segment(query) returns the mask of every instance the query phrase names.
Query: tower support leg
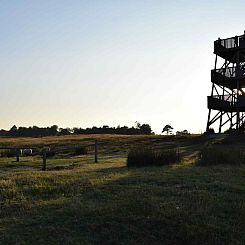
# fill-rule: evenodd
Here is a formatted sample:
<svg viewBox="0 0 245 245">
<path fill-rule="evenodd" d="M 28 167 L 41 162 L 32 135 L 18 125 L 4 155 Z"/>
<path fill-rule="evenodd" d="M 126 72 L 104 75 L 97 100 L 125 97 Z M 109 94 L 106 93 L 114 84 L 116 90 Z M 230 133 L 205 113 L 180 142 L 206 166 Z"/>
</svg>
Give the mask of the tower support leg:
<svg viewBox="0 0 245 245">
<path fill-rule="evenodd" d="M 207 132 L 209 131 L 210 119 L 211 113 L 211 109 L 209 109 L 208 118 L 206 129 L 206 133 Z"/>
<path fill-rule="evenodd" d="M 219 132 L 220 133 L 221 133 L 222 123 L 222 118 L 223 112 L 221 111 L 220 119 Z"/>
</svg>

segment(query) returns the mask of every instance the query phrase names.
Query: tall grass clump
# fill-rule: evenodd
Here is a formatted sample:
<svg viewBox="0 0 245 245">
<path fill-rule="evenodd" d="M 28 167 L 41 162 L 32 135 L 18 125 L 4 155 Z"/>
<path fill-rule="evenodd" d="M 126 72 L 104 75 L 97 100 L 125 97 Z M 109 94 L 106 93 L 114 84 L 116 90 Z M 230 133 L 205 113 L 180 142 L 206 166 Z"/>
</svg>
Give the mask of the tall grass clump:
<svg viewBox="0 0 245 245">
<path fill-rule="evenodd" d="M 245 151 L 240 148 L 230 147 L 222 145 L 214 145 L 203 148 L 200 152 L 199 159 L 199 165 L 207 166 L 212 165 L 227 164 L 231 165 L 244 164 L 245 162 Z"/>
<path fill-rule="evenodd" d="M 155 150 L 148 148 L 134 148 L 129 151 L 127 158 L 127 166 L 133 166 L 137 167 L 146 166 L 159 166 L 166 165 L 174 163 L 177 163 L 180 159 L 179 155 L 179 151 L 177 149 L 161 150 Z"/>
<path fill-rule="evenodd" d="M 4 157 L 2 158 L 7 157 L 8 158 L 15 157 L 17 153 L 16 150 L 4 150 L 0 152 L 1 157 Z"/>
<path fill-rule="evenodd" d="M 53 150 L 50 150 L 46 152 L 46 157 L 51 158 L 55 156 L 56 154 L 57 153 Z"/>
<path fill-rule="evenodd" d="M 77 155 L 87 155 L 88 154 L 88 150 L 87 147 L 82 146 L 80 147 L 76 147 L 74 151 L 74 154 Z"/>
</svg>

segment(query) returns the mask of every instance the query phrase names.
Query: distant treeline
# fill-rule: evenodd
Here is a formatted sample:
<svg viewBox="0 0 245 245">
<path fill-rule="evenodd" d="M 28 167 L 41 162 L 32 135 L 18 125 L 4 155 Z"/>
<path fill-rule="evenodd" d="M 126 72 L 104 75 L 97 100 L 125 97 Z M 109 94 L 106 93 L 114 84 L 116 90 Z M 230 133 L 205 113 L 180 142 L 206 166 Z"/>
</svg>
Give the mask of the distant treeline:
<svg viewBox="0 0 245 245">
<path fill-rule="evenodd" d="M 83 129 L 84 128 L 60 128 L 56 125 L 54 125 L 50 127 L 39 127 L 35 126 L 31 127 L 16 127 L 15 125 L 9 130 L 0 130 L 0 136 L 11 137 L 33 137 L 56 136 L 62 135 L 81 134 L 112 134 L 135 135 L 147 135 L 154 134 L 152 131 L 151 126 L 148 124 L 144 124 L 136 123 L 135 127 L 120 126 L 114 127 L 105 126 L 101 127 L 95 127 Z"/>
</svg>

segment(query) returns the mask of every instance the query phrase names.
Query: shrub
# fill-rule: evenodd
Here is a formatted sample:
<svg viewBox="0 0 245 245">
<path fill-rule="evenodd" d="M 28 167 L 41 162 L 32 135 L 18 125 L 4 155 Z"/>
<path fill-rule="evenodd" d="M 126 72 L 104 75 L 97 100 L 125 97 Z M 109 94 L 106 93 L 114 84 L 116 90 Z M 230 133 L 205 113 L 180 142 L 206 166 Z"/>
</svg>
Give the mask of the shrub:
<svg viewBox="0 0 245 245">
<path fill-rule="evenodd" d="M 2 151 L 1 152 L 1 157 L 6 157 L 10 158 L 11 157 L 15 157 L 17 154 L 16 150 L 4 150 Z"/>
<path fill-rule="evenodd" d="M 83 147 L 76 147 L 74 153 L 76 155 L 86 155 L 88 152 L 87 148 L 82 146 Z"/>
<path fill-rule="evenodd" d="M 128 154 L 127 161 L 127 166 L 156 166 L 167 165 L 169 164 L 178 162 L 180 160 L 179 153 L 177 149 L 161 150 L 156 150 L 158 151 L 148 148 L 134 148 L 136 149 L 131 149 Z"/>
<path fill-rule="evenodd" d="M 46 156 L 47 158 L 50 157 L 54 157 L 56 153 L 55 151 L 51 150 L 50 150 L 46 152 Z"/>
<path fill-rule="evenodd" d="M 213 128 L 209 128 L 204 134 L 214 134 L 215 132 Z"/>
<path fill-rule="evenodd" d="M 47 158 L 52 157 L 54 157 L 56 155 L 56 151 L 53 150 L 49 148 L 47 149 L 46 150 L 46 156 Z M 44 149 L 42 149 L 39 151 L 39 155 L 42 157 L 43 157 L 44 151 Z M 35 154 L 37 153 L 36 151 Z"/>
<path fill-rule="evenodd" d="M 213 145 L 204 148 L 200 151 L 199 158 L 199 164 L 204 166 L 208 165 L 229 164 L 234 165 L 245 163 L 245 156 L 243 151 L 239 148 L 232 147 L 228 147 L 223 145 Z"/>
</svg>

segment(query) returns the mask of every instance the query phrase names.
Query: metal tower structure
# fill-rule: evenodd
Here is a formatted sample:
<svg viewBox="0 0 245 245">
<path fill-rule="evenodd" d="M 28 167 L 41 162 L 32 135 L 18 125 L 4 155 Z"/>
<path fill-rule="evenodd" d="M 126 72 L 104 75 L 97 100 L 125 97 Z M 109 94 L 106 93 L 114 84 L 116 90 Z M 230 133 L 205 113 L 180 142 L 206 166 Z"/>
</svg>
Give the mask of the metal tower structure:
<svg viewBox="0 0 245 245">
<path fill-rule="evenodd" d="M 219 39 L 214 42 L 215 65 L 213 70 L 211 70 L 211 79 L 212 85 L 211 96 L 208 96 L 208 109 L 209 109 L 206 132 L 208 132 L 213 124 L 219 124 L 219 133 L 221 133 L 224 127 L 234 129 L 238 132 L 243 132 L 245 124 L 245 93 L 242 88 L 245 88 L 245 31 L 243 35 L 225 39 Z M 222 66 L 218 68 L 217 63 L 218 59 L 222 62 Z"/>
</svg>

